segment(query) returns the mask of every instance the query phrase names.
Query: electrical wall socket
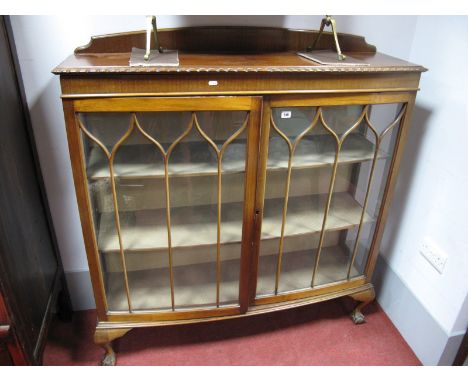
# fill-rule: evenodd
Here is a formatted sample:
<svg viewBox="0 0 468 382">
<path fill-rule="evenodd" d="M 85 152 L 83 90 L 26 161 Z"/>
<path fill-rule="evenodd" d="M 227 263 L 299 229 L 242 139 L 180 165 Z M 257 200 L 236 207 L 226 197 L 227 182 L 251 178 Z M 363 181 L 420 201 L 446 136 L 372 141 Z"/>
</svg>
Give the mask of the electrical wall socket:
<svg viewBox="0 0 468 382">
<path fill-rule="evenodd" d="M 447 256 L 430 238 L 426 237 L 422 243 L 419 251 L 434 268 L 442 275 L 447 260 Z"/>
</svg>

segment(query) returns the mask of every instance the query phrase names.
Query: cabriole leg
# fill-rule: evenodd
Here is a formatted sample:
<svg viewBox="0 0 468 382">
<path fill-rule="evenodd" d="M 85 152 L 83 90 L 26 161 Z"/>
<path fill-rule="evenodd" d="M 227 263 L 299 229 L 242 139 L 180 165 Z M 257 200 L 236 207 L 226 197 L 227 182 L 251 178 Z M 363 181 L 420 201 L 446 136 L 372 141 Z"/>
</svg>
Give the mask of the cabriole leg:
<svg viewBox="0 0 468 382">
<path fill-rule="evenodd" d="M 125 335 L 132 328 L 118 329 L 106 329 L 96 328 L 94 338 L 94 342 L 98 345 L 102 347 L 106 352 L 103 359 L 101 363 L 102 366 L 114 366 L 116 363 L 116 356 L 114 351 L 112 347 L 112 341 Z"/>
<path fill-rule="evenodd" d="M 352 310 L 351 317 L 355 324 L 361 324 L 365 322 L 365 317 L 361 310 L 367 305 L 375 299 L 375 291 L 372 285 L 370 288 L 364 291 L 353 294 L 349 296 L 359 303 L 353 311 Z"/>
</svg>

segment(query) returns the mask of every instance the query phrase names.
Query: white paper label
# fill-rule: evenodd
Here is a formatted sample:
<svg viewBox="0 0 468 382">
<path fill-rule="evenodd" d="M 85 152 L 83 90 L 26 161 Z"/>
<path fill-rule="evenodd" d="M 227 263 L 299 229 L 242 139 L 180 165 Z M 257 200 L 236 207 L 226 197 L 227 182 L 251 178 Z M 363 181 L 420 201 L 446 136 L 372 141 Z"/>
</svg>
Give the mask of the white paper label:
<svg viewBox="0 0 468 382">
<path fill-rule="evenodd" d="M 216 86 L 218 85 L 218 81 L 214 80 L 210 80 L 209 82 L 208 80 L 208 85 L 211 86 Z"/>
<path fill-rule="evenodd" d="M 281 118 L 283 119 L 287 119 L 291 118 L 291 111 L 282 111 L 281 114 Z"/>
</svg>

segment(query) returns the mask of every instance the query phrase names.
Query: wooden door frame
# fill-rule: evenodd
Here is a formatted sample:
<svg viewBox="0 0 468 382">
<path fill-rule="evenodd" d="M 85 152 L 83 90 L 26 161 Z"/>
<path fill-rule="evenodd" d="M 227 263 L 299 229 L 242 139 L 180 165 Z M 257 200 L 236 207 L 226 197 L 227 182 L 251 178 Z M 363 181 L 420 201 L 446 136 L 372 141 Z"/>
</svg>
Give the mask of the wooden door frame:
<svg viewBox="0 0 468 382">
<path fill-rule="evenodd" d="M 319 94 L 307 95 L 303 94 L 289 95 L 272 95 L 264 98 L 263 119 L 260 135 L 259 165 L 257 178 L 255 208 L 257 212 L 257 216 L 254 235 L 253 252 L 251 260 L 251 276 L 250 280 L 249 303 L 253 306 L 278 303 L 311 297 L 359 287 L 364 285 L 371 284 L 373 271 L 378 254 L 380 242 L 382 237 L 391 199 L 395 185 L 411 119 L 412 110 L 415 103 L 416 91 L 409 92 L 392 92 L 333 94 Z M 260 253 L 261 230 L 265 197 L 266 175 L 270 127 L 271 110 L 275 107 L 328 106 L 371 104 L 391 104 L 393 103 L 403 103 L 407 105 L 404 116 L 401 121 L 387 178 L 382 202 L 367 259 L 364 274 L 344 281 L 340 281 L 304 290 L 281 293 L 274 295 L 257 298 L 256 291 Z"/>
<path fill-rule="evenodd" d="M 249 305 L 249 268 L 251 260 L 252 246 L 252 236 L 255 213 L 255 191 L 257 168 L 259 130 L 262 106 L 262 98 L 250 96 L 205 96 L 201 97 L 146 97 L 63 99 L 63 104 L 70 155 L 79 211 L 98 317 L 99 322 L 165 321 L 189 319 L 196 319 L 241 314 L 246 312 Z M 246 154 L 246 169 L 244 181 L 245 188 L 241 253 L 241 263 L 239 287 L 239 307 L 204 308 L 195 310 L 181 310 L 162 312 L 135 313 L 127 312 L 109 312 L 106 297 L 103 273 L 101 268 L 96 234 L 94 229 L 91 200 L 89 193 L 82 139 L 76 114 L 82 112 L 119 112 L 196 111 L 250 111 Z"/>
</svg>

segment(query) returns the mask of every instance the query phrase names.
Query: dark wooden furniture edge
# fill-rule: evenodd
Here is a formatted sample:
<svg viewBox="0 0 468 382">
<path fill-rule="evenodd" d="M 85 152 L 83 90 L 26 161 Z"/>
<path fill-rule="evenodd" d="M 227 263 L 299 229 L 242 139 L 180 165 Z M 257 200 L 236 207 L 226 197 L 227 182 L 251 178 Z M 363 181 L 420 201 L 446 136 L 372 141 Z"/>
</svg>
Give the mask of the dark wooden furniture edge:
<svg viewBox="0 0 468 382">
<path fill-rule="evenodd" d="M 22 361 L 30 364 L 37 365 L 42 364 L 42 355 L 45 345 L 45 341 L 49 327 L 48 323 L 50 322 L 52 316 L 56 311 L 57 302 L 59 305 L 59 315 L 65 320 L 71 319 L 72 310 L 68 288 L 66 282 L 59 250 L 53 225 L 41 170 L 40 169 L 38 156 L 24 88 L 16 48 L 13 37 L 13 33 L 9 16 L 4 16 L 6 32 L 8 37 L 19 92 L 22 103 L 22 112 L 28 132 L 30 143 L 30 149 L 34 158 L 34 164 L 42 201 L 48 224 L 48 228 L 56 256 L 57 264 L 57 271 L 54 276 L 54 280 L 52 284 L 52 292 L 49 297 L 41 326 L 40 332 L 32 354 L 32 358 L 27 357 L 28 352 L 23 348 Z M 16 302 L 8 298 L 8 293 L 4 293 L 4 308 L 11 322 L 15 316 L 14 310 L 18 308 Z M 10 325 L 7 333 L 6 342 L 11 343 L 16 342 L 16 346 L 23 346 L 23 341 L 19 337 L 22 335 L 16 331 L 14 325 Z M 8 280 L 0 281 L 0 295 L 10 287 Z M 20 317 L 15 318 L 21 321 Z M 18 353 L 15 357 L 19 357 Z M 0 261 L 0 268 L 2 264 Z"/>
<path fill-rule="evenodd" d="M 64 271 L 52 218 L 50 211 L 49 202 L 46 193 L 44 181 L 41 170 L 30 115 L 19 62 L 13 35 L 13 31 L 9 16 L 5 16 L 5 21 L 7 32 L 10 37 L 10 42 L 13 55 L 12 54 L 21 99 L 23 108 L 23 114 L 28 131 L 30 142 L 30 147 L 33 155 L 42 201 L 45 207 L 45 212 L 48 224 L 50 235 L 57 260 L 59 271 L 54 282 L 54 287 L 60 278 L 60 282 L 57 299 L 58 305 L 58 314 L 61 319 L 67 320 L 71 320 L 73 310 Z"/>
</svg>

